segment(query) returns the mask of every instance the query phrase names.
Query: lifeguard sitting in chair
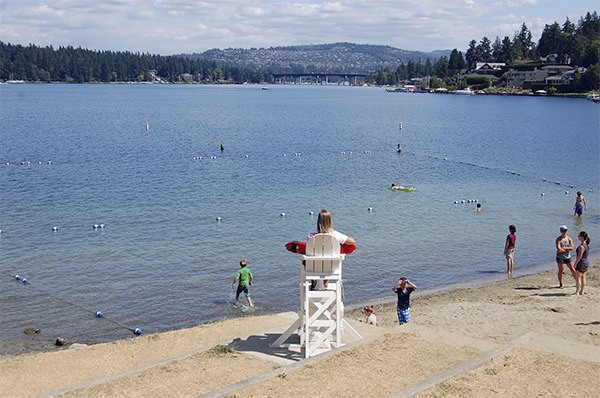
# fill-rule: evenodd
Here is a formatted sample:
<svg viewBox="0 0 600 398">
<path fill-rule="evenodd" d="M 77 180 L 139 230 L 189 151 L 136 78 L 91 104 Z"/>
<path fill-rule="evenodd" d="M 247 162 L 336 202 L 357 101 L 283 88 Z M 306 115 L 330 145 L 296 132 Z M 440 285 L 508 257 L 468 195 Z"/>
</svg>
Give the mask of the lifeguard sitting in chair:
<svg viewBox="0 0 600 398">
<path fill-rule="evenodd" d="M 356 339 L 362 338 L 343 318 L 342 287 L 342 263 L 345 258 L 345 252 L 353 252 L 355 240 L 334 230 L 330 213 L 326 210 L 321 210 L 317 222 L 317 229 L 311 232 L 308 242 L 304 245 L 300 242 L 289 242 L 286 246 L 290 251 L 299 252 L 303 250 L 300 280 L 300 307 L 299 318 L 270 346 L 275 347 L 282 347 L 284 343 L 295 331 L 299 331 L 301 344 L 306 358 L 319 353 L 341 346 L 341 337 L 342 329 L 346 330 Z M 329 286 L 325 285 L 326 280 L 333 282 Z M 311 288 L 315 283 L 317 288 Z"/>
</svg>

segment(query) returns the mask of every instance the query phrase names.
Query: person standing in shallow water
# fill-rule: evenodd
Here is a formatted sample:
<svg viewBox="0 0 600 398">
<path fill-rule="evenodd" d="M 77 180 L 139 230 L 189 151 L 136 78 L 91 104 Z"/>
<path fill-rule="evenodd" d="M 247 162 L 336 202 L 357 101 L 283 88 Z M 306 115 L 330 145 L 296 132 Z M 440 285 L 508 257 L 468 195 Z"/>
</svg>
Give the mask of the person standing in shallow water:
<svg viewBox="0 0 600 398">
<path fill-rule="evenodd" d="M 247 260 L 244 259 L 240 261 L 240 267 L 237 272 L 236 276 L 232 284 L 232 288 L 235 288 L 235 284 L 239 282 L 236 293 L 236 303 L 240 302 L 239 301 L 239 297 L 243 291 L 248 303 L 249 307 L 254 307 L 251 297 L 250 298 L 249 286 L 252 285 L 253 277 L 251 272 L 247 267 Z"/>
<path fill-rule="evenodd" d="M 584 210 L 587 211 L 587 203 L 585 197 L 583 196 L 581 191 L 577 192 L 576 200 L 574 206 L 574 216 L 579 216 L 580 218 Z"/>
<path fill-rule="evenodd" d="M 417 286 L 404 277 L 401 277 L 398 282 L 393 288 L 394 293 L 396 293 L 398 297 L 397 310 L 398 319 L 400 325 L 410 322 L 410 295 L 413 291 L 417 289 Z"/>
<path fill-rule="evenodd" d="M 571 256 L 570 251 L 574 250 L 574 246 L 572 240 L 567 234 L 568 229 L 566 225 L 562 225 L 560 228 L 561 235 L 558 236 L 555 241 L 556 250 L 556 259 L 558 270 L 557 275 L 559 286 L 557 287 L 562 288 L 563 286 L 562 278 L 565 264 L 568 267 L 574 279 L 576 279 L 575 270 L 572 260 Z"/>
<path fill-rule="evenodd" d="M 514 254 L 516 246 L 516 229 L 515 225 L 509 225 L 509 233 L 506 238 L 504 252 L 507 262 L 507 273 L 510 278 L 513 272 L 514 264 Z"/>
</svg>

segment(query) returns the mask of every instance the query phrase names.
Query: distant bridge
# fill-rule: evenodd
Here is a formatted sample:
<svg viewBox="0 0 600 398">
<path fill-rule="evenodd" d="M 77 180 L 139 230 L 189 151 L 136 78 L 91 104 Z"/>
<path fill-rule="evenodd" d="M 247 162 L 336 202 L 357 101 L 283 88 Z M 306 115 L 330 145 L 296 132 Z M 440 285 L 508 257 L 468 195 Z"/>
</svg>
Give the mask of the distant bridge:
<svg viewBox="0 0 600 398">
<path fill-rule="evenodd" d="M 359 79 L 364 80 L 367 76 L 367 74 L 353 73 L 274 73 L 273 76 L 278 84 L 295 83 L 314 83 L 318 84 L 341 83 L 347 83 L 351 85 L 357 85 Z"/>
</svg>

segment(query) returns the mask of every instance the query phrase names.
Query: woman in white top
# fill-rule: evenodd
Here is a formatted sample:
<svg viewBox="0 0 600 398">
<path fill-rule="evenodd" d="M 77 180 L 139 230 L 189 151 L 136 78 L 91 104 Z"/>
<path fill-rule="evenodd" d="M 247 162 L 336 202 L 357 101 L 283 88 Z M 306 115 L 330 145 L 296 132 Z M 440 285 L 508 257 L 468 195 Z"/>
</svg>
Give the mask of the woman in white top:
<svg viewBox="0 0 600 398">
<path fill-rule="evenodd" d="M 328 210 L 322 209 L 318 215 L 317 220 L 317 226 L 309 232 L 308 237 L 309 239 L 313 236 L 319 233 L 324 233 L 331 234 L 338 240 L 341 245 L 355 245 L 356 242 L 354 238 L 348 236 L 338 231 L 334 230 L 333 225 L 331 214 Z M 316 283 L 318 282 L 314 280 L 310 290 L 323 290 L 327 288 L 328 284 L 328 280 L 323 280 L 321 285 Z"/>
<path fill-rule="evenodd" d="M 351 237 L 347 236 L 342 233 L 338 231 L 334 230 L 332 218 L 331 214 L 328 210 L 322 209 L 318 215 L 317 220 L 317 224 L 316 228 L 310 231 L 308 236 L 309 238 L 319 233 L 326 233 L 331 234 L 338 240 L 340 244 L 351 245 L 355 245 L 355 239 Z"/>
</svg>

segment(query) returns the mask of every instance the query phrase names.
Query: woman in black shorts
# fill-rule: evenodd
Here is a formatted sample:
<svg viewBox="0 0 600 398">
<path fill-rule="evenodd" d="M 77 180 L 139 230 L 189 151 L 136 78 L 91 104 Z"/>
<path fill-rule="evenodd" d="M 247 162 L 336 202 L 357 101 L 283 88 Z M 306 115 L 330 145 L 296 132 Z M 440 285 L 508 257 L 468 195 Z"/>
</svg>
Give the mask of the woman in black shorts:
<svg viewBox="0 0 600 398">
<path fill-rule="evenodd" d="M 577 255 L 577 259 L 575 263 L 576 279 L 576 288 L 575 295 L 579 296 L 579 295 L 583 294 L 584 289 L 587 283 L 586 278 L 586 272 L 589 266 L 588 253 L 590 240 L 588 235 L 586 231 L 581 231 L 578 236 L 581 243 L 576 250 Z"/>
</svg>

